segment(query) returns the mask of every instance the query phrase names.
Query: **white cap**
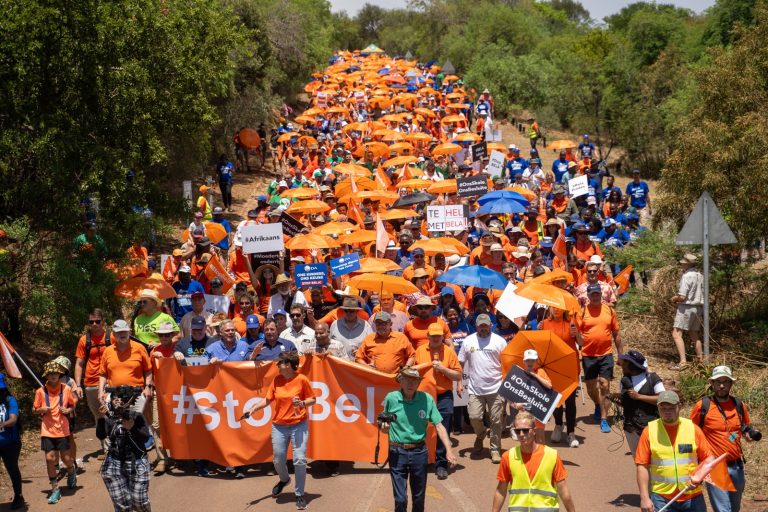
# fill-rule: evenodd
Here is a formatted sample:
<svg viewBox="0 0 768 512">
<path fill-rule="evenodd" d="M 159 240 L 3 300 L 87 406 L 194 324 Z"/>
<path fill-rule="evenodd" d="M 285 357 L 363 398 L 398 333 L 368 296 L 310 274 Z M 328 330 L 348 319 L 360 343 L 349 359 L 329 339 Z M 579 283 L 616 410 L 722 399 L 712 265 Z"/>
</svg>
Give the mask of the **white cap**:
<svg viewBox="0 0 768 512">
<path fill-rule="evenodd" d="M 595 254 L 591 256 L 589 260 L 589 263 L 592 263 L 601 265 L 604 263 L 602 258 L 599 255 Z"/>
<path fill-rule="evenodd" d="M 504 251 L 503 246 L 502 248 L 501 244 L 495 243 L 490 246 L 490 251 Z"/>
<path fill-rule="evenodd" d="M 517 149 L 517 146 L 514 144 L 510 144 L 508 147 L 508 149 Z"/>
<path fill-rule="evenodd" d="M 524 362 L 525 361 L 530 360 L 538 360 L 539 356 L 536 350 L 530 349 L 526 350 L 525 351 L 523 357 Z"/>
</svg>

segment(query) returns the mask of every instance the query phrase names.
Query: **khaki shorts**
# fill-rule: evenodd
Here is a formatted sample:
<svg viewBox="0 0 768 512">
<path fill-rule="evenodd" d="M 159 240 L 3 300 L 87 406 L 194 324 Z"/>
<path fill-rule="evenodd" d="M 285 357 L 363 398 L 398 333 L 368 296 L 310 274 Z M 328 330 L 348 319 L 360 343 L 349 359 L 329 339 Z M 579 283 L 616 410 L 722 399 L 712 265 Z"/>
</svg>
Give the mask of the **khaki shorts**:
<svg viewBox="0 0 768 512">
<path fill-rule="evenodd" d="M 703 306 L 681 304 L 677 306 L 677 310 L 674 321 L 674 328 L 694 332 L 700 331 L 703 317 Z"/>
</svg>

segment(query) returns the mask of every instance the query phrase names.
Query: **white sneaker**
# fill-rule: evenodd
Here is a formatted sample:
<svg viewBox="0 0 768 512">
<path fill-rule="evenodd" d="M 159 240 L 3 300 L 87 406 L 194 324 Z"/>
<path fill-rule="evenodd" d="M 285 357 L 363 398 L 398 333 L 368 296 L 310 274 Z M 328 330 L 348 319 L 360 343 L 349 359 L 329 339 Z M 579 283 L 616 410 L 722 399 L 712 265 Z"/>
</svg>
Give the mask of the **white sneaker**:
<svg viewBox="0 0 768 512">
<path fill-rule="evenodd" d="M 554 429 L 552 432 L 551 437 L 551 441 L 554 443 L 558 443 L 562 441 L 563 433 L 563 426 L 561 425 L 555 425 Z"/>
<path fill-rule="evenodd" d="M 578 441 L 573 433 L 569 433 L 567 436 L 567 441 L 569 445 L 571 448 L 575 448 L 579 446 L 579 441 Z"/>
</svg>

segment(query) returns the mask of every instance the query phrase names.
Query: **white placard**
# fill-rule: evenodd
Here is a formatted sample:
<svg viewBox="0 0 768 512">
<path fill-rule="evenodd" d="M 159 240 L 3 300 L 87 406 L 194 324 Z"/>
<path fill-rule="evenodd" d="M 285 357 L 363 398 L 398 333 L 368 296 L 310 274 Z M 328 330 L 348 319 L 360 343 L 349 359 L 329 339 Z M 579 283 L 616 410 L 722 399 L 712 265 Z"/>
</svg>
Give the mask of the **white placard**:
<svg viewBox="0 0 768 512">
<path fill-rule="evenodd" d="M 520 297 L 514 293 L 517 286 L 510 281 L 496 304 L 496 309 L 512 320 L 519 317 L 527 317 L 535 302 L 526 298 Z"/>
<path fill-rule="evenodd" d="M 500 151 L 495 150 L 491 152 L 489 162 L 487 168 L 488 173 L 493 177 L 497 177 L 501 176 L 504 165 L 505 159 L 505 154 Z"/>
<path fill-rule="evenodd" d="M 462 230 L 467 228 L 467 207 L 464 205 L 447 205 L 443 206 L 427 206 L 427 223 L 429 232 L 441 232 Z"/>
<path fill-rule="evenodd" d="M 209 364 L 209 360 L 207 356 L 187 356 L 185 358 L 186 366 L 204 366 Z"/>
<path fill-rule="evenodd" d="M 495 129 L 493 133 L 492 142 L 502 142 L 502 130 L 500 129 Z"/>
<path fill-rule="evenodd" d="M 230 300 L 228 296 L 224 295 L 213 295 L 205 294 L 205 304 L 204 309 L 207 314 L 223 313 L 227 314 L 229 312 Z"/>
<path fill-rule="evenodd" d="M 242 227 L 243 253 L 248 254 L 282 251 L 284 249 L 282 224 L 250 224 Z"/>
<path fill-rule="evenodd" d="M 588 178 L 585 174 L 577 177 L 573 178 L 568 181 L 569 193 L 570 196 L 575 198 L 583 195 L 588 194 L 589 190 L 588 183 Z"/>
</svg>

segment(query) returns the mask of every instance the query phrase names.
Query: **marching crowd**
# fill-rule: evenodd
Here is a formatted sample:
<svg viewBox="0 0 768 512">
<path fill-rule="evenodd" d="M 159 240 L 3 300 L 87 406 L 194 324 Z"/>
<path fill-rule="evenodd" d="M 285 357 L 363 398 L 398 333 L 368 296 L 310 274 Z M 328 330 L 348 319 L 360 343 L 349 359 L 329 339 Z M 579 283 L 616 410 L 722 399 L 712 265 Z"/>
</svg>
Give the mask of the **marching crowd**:
<svg viewBox="0 0 768 512">
<path fill-rule="evenodd" d="M 755 439 L 744 404 L 729 393 L 734 378 L 729 367 L 717 367 L 712 375 L 713 397 L 697 404 L 690 419 L 680 417 L 679 399 L 649 368 L 642 353 L 624 348 L 614 305 L 630 285 L 643 286 L 644 275 L 611 263 L 603 249 L 631 244 L 644 232 L 651 213 L 651 192 L 637 170 L 623 191 L 599 159 L 598 149 L 585 133 L 582 142 L 562 149 L 550 168 L 544 169 L 536 142 L 544 136 L 535 121 L 529 133 L 531 149 L 497 146 L 493 97 L 487 89 L 476 97 L 456 76 L 443 74 L 438 67 L 391 59 L 374 52 L 341 53 L 307 86 L 315 105 L 291 122 L 281 119 L 269 136 L 262 128 L 257 149 L 271 158 L 277 174 L 265 190 L 256 191 L 256 204 L 233 229 L 231 189 L 247 167 L 222 158 L 216 168 L 224 207 L 213 207 L 213 191 L 203 184 L 185 240 L 164 262 L 136 243 L 129 251 L 149 281 L 165 281 L 174 293 L 166 298 L 160 288 L 147 285 L 139 291 L 133 317 L 109 322 L 99 308 L 92 311 L 71 363 L 63 356 L 44 365 L 45 385 L 36 393 L 34 411 L 42 418 L 41 439 L 51 485 L 49 504 L 59 501 L 59 457 L 70 489 L 77 485 L 77 451 L 69 418 L 79 400 L 84 400 L 95 419 L 106 459 L 101 471 L 116 510 L 150 510 L 148 452 L 156 451 L 155 473 L 164 473 L 174 462 L 162 443 L 153 383 L 154 358 L 175 358 L 179 364 L 218 364 L 238 361 L 275 362 L 280 372 L 264 400 L 247 414 L 273 404 L 272 433 L 276 497 L 288 486 L 287 447 L 292 444 L 297 509 L 306 509 L 305 486 L 308 408 L 314 401 L 313 390 L 298 369 L 301 355 L 328 354 L 396 375 L 402 389 L 386 396 L 384 412 L 392 414 L 381 426 L 390 434 L 389 457 L 396 511 L 407 509 L 406 481 L 410 478 L 414 512 L 423 510 L 427 475 L 426 423 L 438 426 L 435 477 L 446 480 L 456 459 L 447 436 L 471 431 L 475 436 L 472 455 L 500 465 L 492 510 L 519 510 L 576 510 L 558 451 L 545 444 L 544 425 L 520 404 L 510 404 L 498 393 L 503 379 L 501 354 L 520 331 L 550 330 L 579 355 L 585 391 L 594 404 L 593 420 L 605 434 L 612 431 L 612 407 L 624 409 L 623 430 L 635 460 L 642 511 L 657 510 L 673 500 L 670 510 L 706 510 L 700 487 L 687 488 L 699 463 L 726 452 L 727 478 L 707 486 L 713 511 L 738 511 L 744 479 L 741 439 Z M 482 281 L 467 285 L 442 278 L 455 270 L 477 266 L 496 272 L 503 281 L 530 290 L 539 285 L 564 299 L 560 308 L 538 299 L 527 313 L 510 318 L 496 307 L 505 289 Z M 288 214 L 305 227 L 297 235 L 284 234 L 285 248 L 268 263 L 244 251 L 244 228 L 284 222 Z M 361 269 L 345 276 L 329 275 L 327 285 L 296 288 L 296 266 L 358 254 Z M 8 466 L 18 408 L 1 380 L 0 452 L 14 482 L 14 509 L 22 506 L 20 475 Z M 575 391 L 556 410 L 549 444 L 578 448 Z M 679 308 L 675 328 L 696 335 L 697 281 L 687 276 L 674 300 Z M 428 231 L 426 207 L 461 204 L 467 213 L 466 227 L 447 232 Z M 407 291 L 355 288 L 353 278 L 363 272 L 395 277 L 408 285 Z M 536 349 L 523 351 L 524 370 L 548 390 L 554 387 Z M 459 196 L 457 178 L 487 177 L 487 194 Z M 483 143 L 507 154 L 500 172 L 492 171 L 488 154 L 473 158 L 472 145 Z M 74 250 L 95 251 L 103 244 L 91 220 Z M 422 366 L 432 366 L 435 377 L 435 397 L 417 390 Z M 206 310 L 206 296 L 229 296 L 225 311 Z M 587 192 L 574 196 L 568 182 L 586 175 Z M 520 444 L 504 453 L 501 439 L 506 432 Z M 206 476 L 212 470 L 208 461 L 195 460 L 197 475 Z M 237 479 L 246 477 L 248 467 L 223 468 Z M 468 396 L 467 407 L 454 407 L 454 391 Z M 685 255 L 683 271 L 695 270 L 696 256 Z M 215 263 L 226 269 L 227 277 L 206 272 Z M 250 150 L 238 136 L 237 155 Z M 616 356 L 620 367 L 620 383 L 614 386 Z M 328 472 L 338 475 L 338 464 L 328 460 Z M 685 347 L 680 333 L 681 366 L 685 364 Z"/>
</svg>

